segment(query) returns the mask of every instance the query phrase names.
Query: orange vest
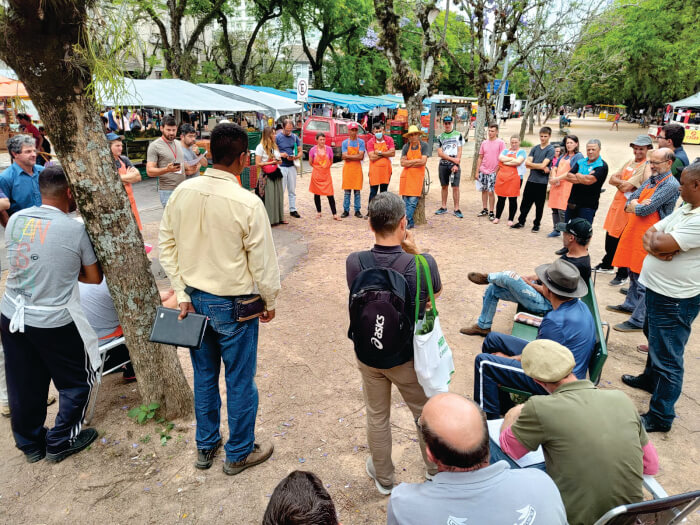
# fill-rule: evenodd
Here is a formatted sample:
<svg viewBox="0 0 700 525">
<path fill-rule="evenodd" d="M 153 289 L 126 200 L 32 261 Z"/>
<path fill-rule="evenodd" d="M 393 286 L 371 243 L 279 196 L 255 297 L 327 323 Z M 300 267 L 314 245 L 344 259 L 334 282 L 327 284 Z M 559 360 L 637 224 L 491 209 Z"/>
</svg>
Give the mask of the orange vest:
<svg viewBox="0 0 700 525">
<path fill-rule="evenodd" d="M 420 197 L 422 194 L 425 171 L 425 166 L 418 167 L 411 167 L 403 168 L 400 178 L 399 196 L 413 196 Z M 409 160 L 418 160 L 422 158 L 420 143 L 417 149 L 413 150 L 409 144 L 408 152 L 405 157 Z"/>
<path fill-rule="evenodd" d="M 616 267 L 627 267 L 633 272 L 639 274 L 641 271 L 644 259 L 647 253 L 643 246 L 642 238 L 648 229 L 661 219 L 657 210 L 651 214 L 646 216 L 638 216 L 632 213 L 628 214 L 628 221 L 620 238 L 612 264 Z M 658 182 L 654 188 L 647 187 L 643 189 L 638 199 L 639 203 L 650 198 L 665 180 L 673 175 L 669 174 Z"/>
<path fill-rule="evenodd" d="M 331 171 L 332 158 L 328 157 L 326 150 L 324 145 L 323 150 L 316 148 L 316 152 L 313 158 L 311 179 L 309 189 L 310 192 L 316 195 L 334 195 Z"/>
<path fill-rule="evenodd" d="M 550 208 L 560 210 L 566 210 L 568 201 L 573 184 L 571 182 L 564 180 L 560 180 L 558 186 L 551 185 L 548 204 Z M 557 175 L 568 173 L 571 169 L 570 159 L 566 159 L 562 156 L 559 161 L 557 168 L 556 166 Z"/>
<path fill-rule="evenodd" d="M 140 216 L 136 204 L 131 183 L 123 182 L 130 204 L 133 214 L 138 226 L 139 230 L 142 230 L 142 224 L 140 220 Z M 127 169 L 125 164 L 120 158 L 118 159 L 120 166 L 118 170 L 119 175 L 126 175 Z"/>
<path fill-rule="evenodd" d="M 625 207 L 627 199 L 623 192 L 618 189 L 608 211 L 604 224 L 604 228 L 611 237 L 620 238 L 625 227 L 628 221 L 628 215 L 625 211 Z M 647 163 L 646 160 L 633 167 L 632 165 L 634 161 L 630 161 L 621 172 L 620 178 L 625 181 L 629 180 L 634 174 L 638 168 Z"/>
<path fill-rule="evenodd" d="M 361 190 L 363 183 L 363 176 L 361 162 L 356 160 L 352 161 L 346 160 L 343 167 L 342 178 L 342 190 Z M 360 153 L 359 146 L 351 146 L 349 144 L 346 153 L 350 155 L 356 155 Z"/>
<path fill-rule="evenodd" d="M 508 166 L 499 161 L 498 169 L 496 179 L 494 190 L 497 196 L 502 197 L 517 197 L 520 193 L 520 178 L 517 166 Z M 511 158 L 517 158 L 517 152 L 508 151 L 507 156 Z"/>
<path fill-rule="evenodd" d="M 381 184 L 388 184 L 390 181 L 392 170 L 391 160 L 385 156 L 375 161 L 370 160 L 369 173 L 369 182 L 370 186 L 375 186 Z M 388 146 L 386 142 L 375 142 L 374 147 L 375 152 L 381 152 L 388 151 Z"/>
</svg>

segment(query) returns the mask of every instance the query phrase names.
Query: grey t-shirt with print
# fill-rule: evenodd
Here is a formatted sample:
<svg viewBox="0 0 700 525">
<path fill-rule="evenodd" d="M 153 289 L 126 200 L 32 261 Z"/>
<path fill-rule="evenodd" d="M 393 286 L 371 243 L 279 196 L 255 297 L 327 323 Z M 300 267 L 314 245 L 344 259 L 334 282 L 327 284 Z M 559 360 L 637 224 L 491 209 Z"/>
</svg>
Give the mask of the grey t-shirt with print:
<svg viewBox="0 0 700 525">
<path fill-rule="evenodd" d="M 7 297 L 7 293 L 13 297 L 24 296 L 25 304 L 52 307 L 66 304 L 71 296 L 82 266 L 94 264 L 97 260 L 91 243 L 83 224 L 55 208 L 43 206 L 28 208 L 15 213 L 10 219 L 5 230 L 5 244 L 10 264 L 5 293 L 0 304 L 0 313 L 10 319 L 16 310 L 13 304 Z M 72 320 L 67 310 L 47 312 L 37 311 L 26 308 L 25 313 L 25 325 L 40 328 L 54 328 L 69 324 Z"/>
</svg>

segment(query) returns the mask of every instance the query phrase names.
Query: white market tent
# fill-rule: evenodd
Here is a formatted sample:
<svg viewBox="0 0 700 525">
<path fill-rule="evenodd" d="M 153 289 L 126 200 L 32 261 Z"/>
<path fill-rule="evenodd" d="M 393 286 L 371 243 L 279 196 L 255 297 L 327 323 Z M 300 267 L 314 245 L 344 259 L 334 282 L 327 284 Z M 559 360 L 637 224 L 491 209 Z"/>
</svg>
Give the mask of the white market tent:
<svg viewBox="0 0 700 525">
<path fill-rule="evenodd" d="M 674 107 L 674 108 L 678 107 L 685 108 L 700 108 L 700 92 L 699 92 L 691 96 L 677 101 L 668 103 L 670 105 Z"/>
<path fill-rule="evenodd" d="M 220 84 L 199 84 L 199 85 L 223 96 L 244 102 L 261 105 L 267 107 L 265 113 L 273 116 L 276 121 L 280 116 L 301 113 L 302 107 L 289 98 L 269 93 L 261 92 L 246 88 L 232 85 Z"/>
<path fill-rule="evenodd" d="M 105 106 L 139 106 L 164 108 L 176 110 L 207 111 L 214 111 L 231 113 L 236 112 L 265 112 L 267 108 L 259 104 L 245 102 L 221 95 L 203 87 L 178 79 L 130 79 L 124 78 L 124 91 L 111 98 L 104 94 L 104 90 L 98 86 L 96 91 L 98 101 Z"/>
</svg>

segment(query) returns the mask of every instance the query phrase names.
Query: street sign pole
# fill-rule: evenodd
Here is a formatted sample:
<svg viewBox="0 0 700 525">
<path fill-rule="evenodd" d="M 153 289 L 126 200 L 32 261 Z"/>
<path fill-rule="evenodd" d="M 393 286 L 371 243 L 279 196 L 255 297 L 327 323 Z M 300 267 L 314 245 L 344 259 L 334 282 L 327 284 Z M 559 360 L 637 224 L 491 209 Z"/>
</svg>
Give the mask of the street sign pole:
<svg viewBox="0 0 700 525">
<path fill-rule="evenodd" d="M 505 93 L 507 90 L 507 80 L 510 52 L 510 48 L 506 55 L 503 73 L 498 92 L 498 98 L 496 114 L 496 122 L 500 123 L 502 112 L 504 97 Z"/>
<path fill-rule="evenodd" d="M 298 78 L 296 86 L 297 90 L 297 101 L 302 103 L 302 108 L 308 100 L 308 70 L 306 76 L 302 76 Z M 300 139 L 300 152 L 301 156 L 299 160 L 300 171 L 299 176 L 301 178 L 303 174 L 303 146 L 303 120 L 299 135 Z"/>
</svg>

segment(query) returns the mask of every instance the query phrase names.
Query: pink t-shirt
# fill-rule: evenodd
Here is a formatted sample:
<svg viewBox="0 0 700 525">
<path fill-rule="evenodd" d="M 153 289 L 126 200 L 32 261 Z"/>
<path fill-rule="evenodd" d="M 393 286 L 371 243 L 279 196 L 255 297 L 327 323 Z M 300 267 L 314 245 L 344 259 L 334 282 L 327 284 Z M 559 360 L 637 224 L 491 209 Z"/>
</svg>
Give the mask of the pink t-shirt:
<svg viewBox="0 0 700 525">
<path fill-rule="evenodd" d="M 498 158 L 500 154 L 506 147 L 504 141 L 500 139 L 496 139 L 494 140 L 484 140 L 481 144 L 479 152 L 479 155 L 482 155 L 482 161 L 479 170 L 480 173 L 489 174 L 496 172 L 498 165 Z"/>
</svg>

